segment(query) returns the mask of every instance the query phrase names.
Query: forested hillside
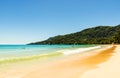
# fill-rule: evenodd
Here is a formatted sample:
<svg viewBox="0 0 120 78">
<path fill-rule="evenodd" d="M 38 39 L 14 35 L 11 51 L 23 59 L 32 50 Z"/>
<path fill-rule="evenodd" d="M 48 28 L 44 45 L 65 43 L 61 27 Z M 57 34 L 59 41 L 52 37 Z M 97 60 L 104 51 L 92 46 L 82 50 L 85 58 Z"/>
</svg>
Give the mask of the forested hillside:
<svg viewBox="0 0 120 78">
<path fill-rule="evenodd" d="M 119 32 L 120 28 L 120 25 L 116 25 L 118 26 L 99 26 L 91 28 L 86 29 L 79 32 L 69 34 L 63 35 L 59 35 L 54 37 L 50 37 L 49 39 L 43 41 L 32 43 L 29 44 L 111 44 L 112 42 L 119 43 L 120 41 L 118 37 L 120 36 L 120 30 Z"/>
</svg>

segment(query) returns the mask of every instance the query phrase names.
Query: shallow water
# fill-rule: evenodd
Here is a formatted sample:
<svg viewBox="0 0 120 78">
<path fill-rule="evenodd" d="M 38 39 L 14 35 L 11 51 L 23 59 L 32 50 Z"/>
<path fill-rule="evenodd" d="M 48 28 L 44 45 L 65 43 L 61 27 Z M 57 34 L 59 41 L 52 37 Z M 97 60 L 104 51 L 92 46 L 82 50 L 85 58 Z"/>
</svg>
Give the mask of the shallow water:
<svg viewBox="0 0 120 78">
<path fill-rule="evenodd" d="M 81 50 L 79 49 L 81 49 L 82 52 L 84 48 L 85 49 L 89 47 L 94 47 L 97 45 L 0 45 L 0 64 L 8 62 L 6 63 L 10 62 L 9 63 L 18 61 L 29 60 L 41 58 L 49 58 L 55 56 L 60 56 L 64 55 L 64 51 L 65 52 L 69 51 L 67 52 L 73 51 L 77 49 Z"/>
</svg>

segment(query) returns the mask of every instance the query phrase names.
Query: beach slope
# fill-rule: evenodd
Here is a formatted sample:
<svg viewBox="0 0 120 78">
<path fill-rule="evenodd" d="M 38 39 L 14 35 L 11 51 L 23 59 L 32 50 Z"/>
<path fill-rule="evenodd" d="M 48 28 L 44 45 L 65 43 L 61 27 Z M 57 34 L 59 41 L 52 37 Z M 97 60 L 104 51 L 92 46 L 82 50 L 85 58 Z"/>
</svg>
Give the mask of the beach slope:
<svg viewBox="0 0 120 78">
<path fill-rule="evenodd" d="M 66 58 L 51 62 L 43 64 L 38 64 L 32 65 L 25 67 L 24 66 L 20 68 L 16 67 L 18 68 L 11 69 L 11 71 L 7 71 L 7 74 L 0 73 L 2 78 L 119 78 L 120 76 L 119 74 L 120 70 L 120 66 L 119 68 L 120 62 L 120 46 L 118 45 L 114 46 L 108 46 L 107 48 L 96 50 L 93 51 L 80 54 L 75 54 L 71 56 L 67 57 Z M 12 71 L 12 70 L 16 70 L 17 71 Z"/>
</svg>

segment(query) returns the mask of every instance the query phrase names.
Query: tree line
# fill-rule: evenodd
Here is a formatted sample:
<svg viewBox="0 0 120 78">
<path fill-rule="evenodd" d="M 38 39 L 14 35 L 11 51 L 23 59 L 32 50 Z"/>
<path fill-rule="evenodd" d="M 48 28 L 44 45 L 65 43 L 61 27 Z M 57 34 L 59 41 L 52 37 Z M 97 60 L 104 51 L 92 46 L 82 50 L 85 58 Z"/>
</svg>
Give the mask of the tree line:
<svg viewBox="0 0 120 78">
<path fill-rule="evenodd" d="M 114 43 L 119 44 L 120 42 L 120 25 L 116 25 L 118 26 L 99 26 L 91 28 L 88 28 L 79 32 L 69 34 L 63 35 L 59 35 L 54 37 L 50 37 L 49 39 L 43 41 L 32 43 L 29 44 L 110 44 L 114 42 Z"/>
</svg>

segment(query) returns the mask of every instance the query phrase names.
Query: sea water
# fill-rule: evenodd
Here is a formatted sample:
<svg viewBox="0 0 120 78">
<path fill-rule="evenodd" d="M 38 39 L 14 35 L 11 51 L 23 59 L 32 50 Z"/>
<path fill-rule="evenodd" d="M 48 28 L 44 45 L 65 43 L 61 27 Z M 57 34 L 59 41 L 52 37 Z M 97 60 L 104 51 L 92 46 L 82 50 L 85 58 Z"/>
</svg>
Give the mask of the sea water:
<svg viewBox="0 0 120 78">
<path fill-rule="evenodd" d="M 46 57 L 58 56 L 62 56 L 67 53 L 68 54 L 78 53 L 81 49 L 81 52 L 84 51 L 92 49 L 101 48 L 98 46 L 97 48 L 96 45 L 0 45 L 0 65 L 1 63 L 12 62 L 26 60 L 36 59 Z"/>
</svg>

